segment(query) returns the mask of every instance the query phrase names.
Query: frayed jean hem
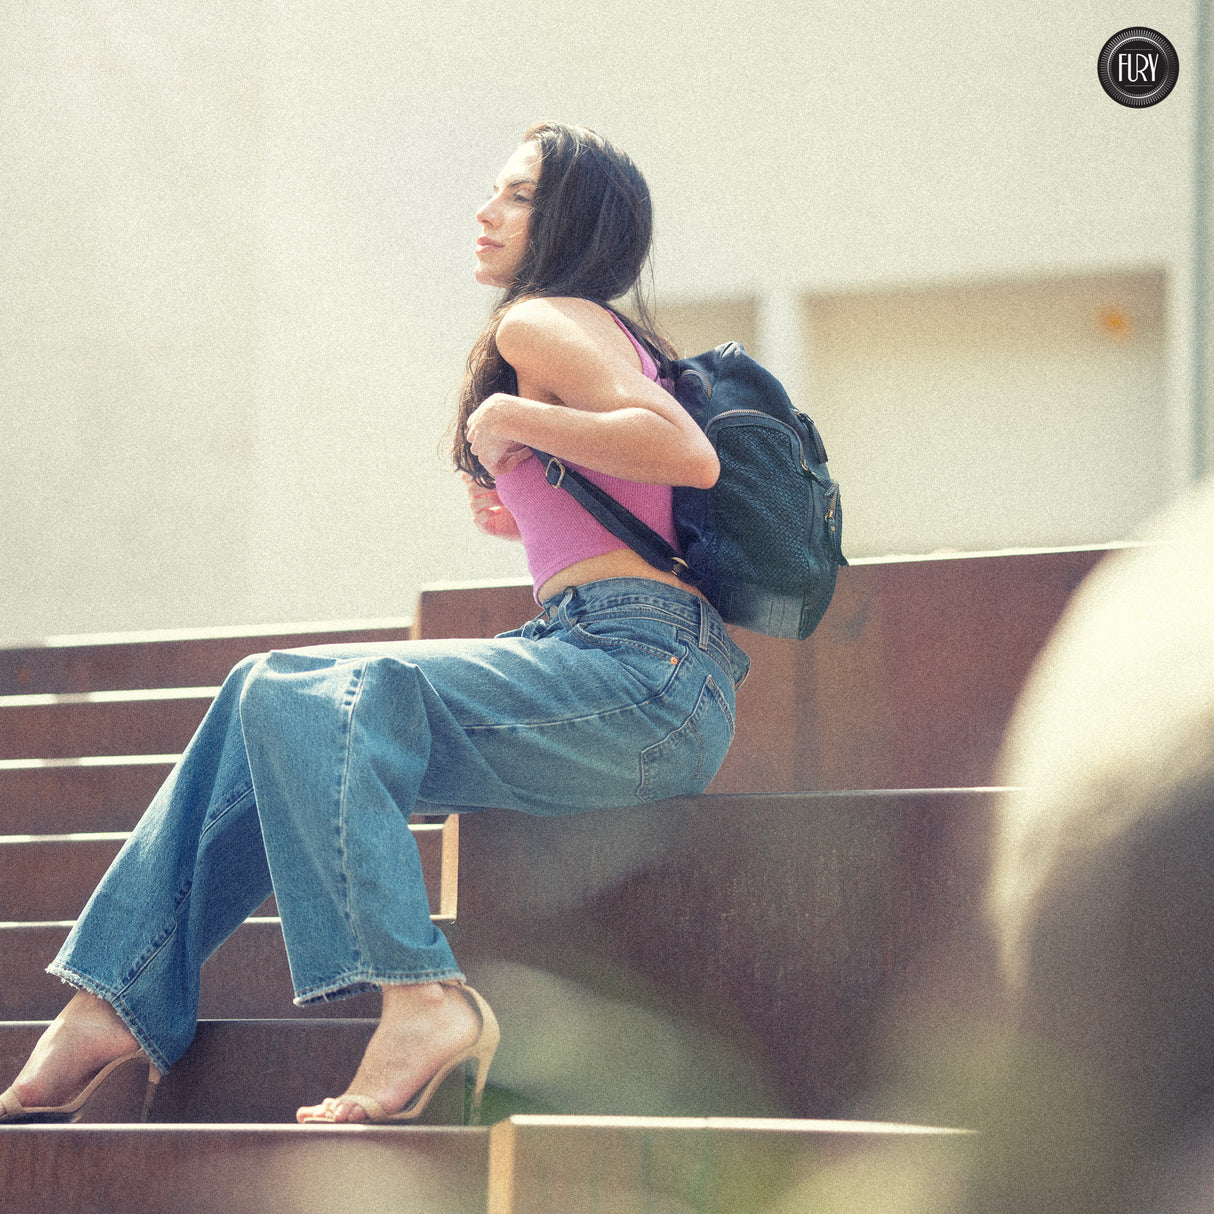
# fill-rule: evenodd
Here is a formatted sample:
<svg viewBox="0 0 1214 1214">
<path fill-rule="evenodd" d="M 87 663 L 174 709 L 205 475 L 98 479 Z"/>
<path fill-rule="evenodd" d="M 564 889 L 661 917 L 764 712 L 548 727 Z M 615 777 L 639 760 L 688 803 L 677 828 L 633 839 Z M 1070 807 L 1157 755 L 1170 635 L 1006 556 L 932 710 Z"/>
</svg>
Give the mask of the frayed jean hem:
<svg viewBox="0 0 1214 1214">
<path fill-rule="evenodd" d="M 293 1004 L 300 1007 L 315 1006 L 382 990 L 385 985 L 422 985 L 437 982 L 467 982 L 464 974 L 456 968 L 430 971 L 404 973 L 372 974 L 360 971 L 348 974 L 323 985 L 295 993 Z"/>
<path fill-rule="evenodd" d="M 123 1001 L 120 994 L 107 988 L 102 984 L 59 963 L 54 962 L 46 967 L 46 972 L 76 990 L 82 991 L 102 1000 L 111 1006 L 160 1074 L 166 1073 L 171 1065 L 162 1053 L 153 1045 L 136 1018 Z"/>
</svg>

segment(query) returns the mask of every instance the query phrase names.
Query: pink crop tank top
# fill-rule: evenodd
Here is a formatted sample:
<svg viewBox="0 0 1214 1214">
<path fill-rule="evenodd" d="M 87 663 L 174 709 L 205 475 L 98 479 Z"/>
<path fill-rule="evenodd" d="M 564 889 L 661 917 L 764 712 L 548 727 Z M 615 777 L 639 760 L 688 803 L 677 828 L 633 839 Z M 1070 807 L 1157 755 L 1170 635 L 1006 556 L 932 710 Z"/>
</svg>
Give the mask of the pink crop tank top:
<svg viewBox="0 0 1214 1214">
<path fill-rule="evenodd" d="M 537 598 L 540 587 L 557 573 L 576 562 L 628 546 L 599 523 L 566 490 L 548 485 L 539 459 L 532 455 L 495 481 L 499 498 L 518 524 Z M 672 514 L 672 490 L 670 486 L 633 482 L 571 464 L 668 540 L 677 547 Z M 619 318 L 611 314 L 638 352 L 644 374 L 656 383 L 659 369 L 650 353 L 640 344 Z"/>
</svg>

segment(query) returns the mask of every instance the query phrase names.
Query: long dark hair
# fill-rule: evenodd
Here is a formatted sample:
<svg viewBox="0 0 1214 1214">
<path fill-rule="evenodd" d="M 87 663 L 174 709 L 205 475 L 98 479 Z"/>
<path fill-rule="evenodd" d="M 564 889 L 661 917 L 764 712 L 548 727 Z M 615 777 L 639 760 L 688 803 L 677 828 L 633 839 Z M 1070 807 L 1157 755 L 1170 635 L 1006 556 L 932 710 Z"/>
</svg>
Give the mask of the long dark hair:
<svg viewBox="0 0 1214 1214">
<path fill-rule="evenodd" d="M 580 297 L 605 306 L 631 291 L 625 322 L 663 368 L 675 352 L 657 330 L 643 292 L 642 275 L 649 258 L 653 227 L 651 197 L 643 176 L 629 157 L 603 137 L 588 128 L 546 120 L 531 127 L 521 140 L 538 144 L 541 170 L 533 201 L 530 238 L 515 281 L 506 288 L 469 355 L 454 428 L 452 453 L 455 465 L 488 487 L 494 482 L 470 450 L 466 434 L 467 417 L 493 392 L 517 392 L 516 374 L 497 349 L 496 332 L 505 310 L 521 299 L 546 296 Z"/>
</svg>

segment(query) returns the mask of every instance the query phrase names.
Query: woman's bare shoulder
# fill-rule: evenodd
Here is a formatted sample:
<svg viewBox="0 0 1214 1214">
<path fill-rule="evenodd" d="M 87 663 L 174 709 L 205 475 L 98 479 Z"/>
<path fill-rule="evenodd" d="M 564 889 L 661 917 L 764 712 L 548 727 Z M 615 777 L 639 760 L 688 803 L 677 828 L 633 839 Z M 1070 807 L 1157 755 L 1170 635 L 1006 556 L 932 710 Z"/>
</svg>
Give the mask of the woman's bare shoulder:
<svg viewBox="0 0 1214 1214">
<path fill-rule="evenodd" d="M 599 304 L 578 297 L 537 297 L 520 301 L 510 306 L 499 323 L 496 336 L 499 350 L 505 359 L 515 365 L 516 357 L 525 360 L 539 355 L 584 354 L 589 346 L 614 346 L 616 337 L 622 336 L 609 312 Z"/>
</svg>

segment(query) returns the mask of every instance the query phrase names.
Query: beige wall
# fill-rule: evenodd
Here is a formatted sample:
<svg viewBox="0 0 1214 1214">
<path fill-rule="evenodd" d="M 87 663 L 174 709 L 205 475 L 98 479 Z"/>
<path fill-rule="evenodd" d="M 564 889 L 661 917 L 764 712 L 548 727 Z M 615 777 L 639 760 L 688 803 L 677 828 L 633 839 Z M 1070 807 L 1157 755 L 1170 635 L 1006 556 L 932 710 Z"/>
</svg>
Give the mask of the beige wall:
<svg viewBox="0 0 1214 1214">
<path fill-rule="evenodd" d="M 1040 301 L 1024 382 L 1044 382 L 1058 347 L 1070 343 L 1067 299 L 1032 286 L 1146 273 L 1165 309 L 1127 387 L 1117 384 L 1125 347 L 1097 344 L 1067 365 L 1076 391 L 1043 404 L 1045 433 L 1103 432 L 1112 384 L 1117 418 L 1142 407 L 1157 476 L 1170 492 L 1186 465 L 1192 94 L 1184 88 L 1194 6 L 1188 0 L 1095 10 L 1051 0 L 1008 10 L 951 1 L 859 9 L 834 0 L 803 11 L 771 0 L 747 6 L 463 2 L 9 4 L 0 17 L 0 641 L 64 632 L 401 614 L 424 581 L 522 573 L 521 553 L 468 530 L 459 487 L 436 453 L 465 351 L 488 299 L 471 281 L 472 212 L 521 130 L 538 115 L 570 117 L 602 128 L 635 154 L 649 176 L 659 211 L 655 291 L 689 341 L 711 328 L 713 301 L 725 300 L 752 329 L 758 353 L 819 395 L 837 472 L 844 477 L 855 553 L 904 549 L 909 543 L 874 472 L 891 458 L 871 414 L 892 371 L 927 357 L 913 324 L 925 300 L 959 321 L 933 349 L 951 367 L 940 387 L 940 404 L 956 408 L 972 375 L 984 376 L 991 415 L 1007 415 L 959 297 L 976 290 L 991 323 L 1022 288 Z M 1144 112 L 1117 107 L 1101 92 L 1094 61 L 1105 38 L 1125 25 L 1147 23 L 1177 44 L 1182 84 L 1165 103 Z M 1059 504 L 1019 502 L 1013 513 L 992 492 L 954 503 L 973 525 L 914 529 L 917 547 L 1046 542 Z M 1069 464 L 1049 465 L 1073 538 L 1103 540 L 1124 526 L 1086 488 L 1073 493 Z M 973 476 L 975 447 L 960 421 L 933 449 L 941 477 Z M 875 465 L 851 436 L 866 428 L 883 457 Z M 772 326 L 773 298 L 806 322 Z M 866 383 L 851 415 L 839 385 Z M 987 481 L 1007 482 L 994 452 Z"/>
<path fill-rule="evenodd" d="M 1014 546 L 1067 546 L 1124 539 L 1169 497 L 1169 435 L 1165 417 L 1165 283 L 1162 273 L 1126 273 L 986 282 L 817 297 L 807 306 L 808 347 L 812 353 L 809 397 L 829 447 L 832 471 L 845 487 L 845 532 L 849 549 L 859 552 L 979 551 Z"/>
</svg>

